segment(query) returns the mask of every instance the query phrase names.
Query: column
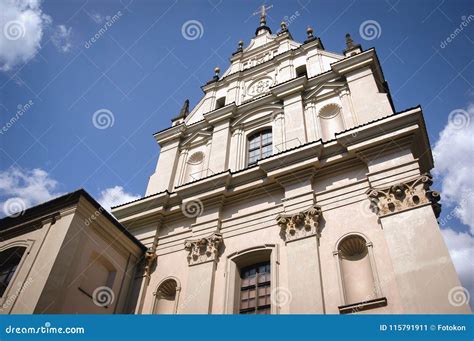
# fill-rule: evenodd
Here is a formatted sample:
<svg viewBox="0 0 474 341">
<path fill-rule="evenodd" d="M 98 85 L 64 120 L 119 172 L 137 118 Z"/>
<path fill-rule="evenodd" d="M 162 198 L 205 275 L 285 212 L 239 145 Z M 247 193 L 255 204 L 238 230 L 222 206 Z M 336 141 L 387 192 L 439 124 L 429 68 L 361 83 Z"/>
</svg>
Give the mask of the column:
<svg viewBox="0 0 474 341">
<path fill-rule="evenodd" d="M 219 248 L 223 243 L 223 239 L 220 233 L 215 232 L 206 237 L 190 240 L 186 240 L 185 245 L 185 249 L 188 253 L 187 257 L 188 261 L 189 267 L 186 291 L 183 299 L 179 304 L 179 312 L 186 314 L 207 314 L 211 313 L 212 297 L 216 264 L 219 256 Z"/>
<path fill-rule="evenodd" d="M 289 289 L 291 293 L 290 308 L 290 313 L 295 314 L 321 314 L 325 313 L 321 281 L 319 249 L 319 220 L 321 216 L 321 210 L 319 206 L 313 205 L 309 209 L 289 215 L 278 215 L 277 222 L 281 229 L 280 234 L 285 241 L 288 259 L 288 267 Z"/>
<path fill-rule="evenodd" d="M 230 141 L 230 120 L 226 119 L 215 124 L 212 137 L 212 147 L 210 157 L 209 169 L 214 173 L 218 173 L 228 169 L 228 164 Z"/>
<path fill-rule="evenodd" d="M 302 99 L 301 94 L 296 94 L 284 99 L 285 128 L 286 138 L 286 148 L 292 148 L 307 142 L 306 130 L 305 127 L 304 112 L 303 103 Z"/>
<path fill-rule="evenodd" d="M 468 304 L 453 304 L 454 296 L 453 290 L 461 286 L 455 269 L 441 233 L 436 218 L 440 211 L 439 194 L 429 189 L 432 183 L 430 175 L 425 174 L 415 178 L 384 188 L 371 188 L 367 192 L 373 208 L 377 214 L 384 234 L 395 274 L 404 313 L 455 313 L 459 314 L 470 313 Z"/>
</svg>

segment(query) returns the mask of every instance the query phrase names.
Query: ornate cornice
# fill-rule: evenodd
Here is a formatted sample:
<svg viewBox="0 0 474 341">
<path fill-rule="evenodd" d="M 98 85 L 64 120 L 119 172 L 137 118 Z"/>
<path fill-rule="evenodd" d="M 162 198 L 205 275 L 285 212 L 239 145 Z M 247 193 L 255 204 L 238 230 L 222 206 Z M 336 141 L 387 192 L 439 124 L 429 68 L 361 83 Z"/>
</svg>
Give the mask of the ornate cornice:
<svg viewBox="0 0 474 341">
<path fill-rule="evenodd" d="M 314 205 L 306 210 L 293 214 L 281 214 L 277 216 L 277 222 L 281 229 L 280 233 L 286 242 L 303 238 L 315 235 L 319 237 L 319 221 L 322 214 L 321 208 L 317 205 Z"/>
<path fill-rule="evenodd" d="M 185 250 L 188 251 L 188 264 L 193 265 L 211 261 L 217 261 L 219 254 L 219 248 L 222 243 L 223 245 L 223 239 L 222 234 L 215 232 L 207 237 L 199 238 L 201 239 L 187 240 L 185 242 Z"/>
<path fill-rule="evenodd" d="M 382 216 L 406 210 L 422 205 L 431 204 L 437 218 L 441 211 L 441 206 L 438 202 L 440 199 L 440 195 L 438 192 L 429 190 L 432 183 L 432 178 L 430 174 L 426 173 L 414 179 L 402 183 L 398 183 L 387 188 L 381 189 L 370 188 L 366 193 L 371 201 L 371 207 L 377 215 Z"/>
</svg>

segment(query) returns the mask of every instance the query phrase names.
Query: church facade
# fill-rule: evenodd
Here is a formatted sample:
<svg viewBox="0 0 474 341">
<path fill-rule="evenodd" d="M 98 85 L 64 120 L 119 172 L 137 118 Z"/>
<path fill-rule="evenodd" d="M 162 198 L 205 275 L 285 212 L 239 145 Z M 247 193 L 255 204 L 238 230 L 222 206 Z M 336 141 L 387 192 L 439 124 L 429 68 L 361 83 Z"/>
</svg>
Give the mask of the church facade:
<svg viewBox="0 0 474 341">
<path fill-rule="evenodd" d="M 171 127 L 154 134 L 161 149 L 156 171 L 150 178 L 145 198 L 112 209 L 113 213 L 148 249 L 148 263 L 135 313 L 260 314 L 433 313 L 461 313 L 470 311 L 469 307 L 450 305 L 449 291 L 460 284 L 437 222 L 439 194 L 431 190 L 433 161 L 421 107 L 396 112 L 375 49 L 364 50 L 347 35 L 343 54 L 326 51 L 321 41 L 309 27 L 305 43 L 295 43 L 284 22 L 277 34 L 272 34 L 263 12 L 255 36 L 246 47 L 240 42 L 227 70 L 221 74 L 218 67 L 214 77 L 202 87 L 205 95 L 191 111 L 187 100 Z"/>
<path fill-rule="evenodd" d="M 396 112 L 375 49 L 364 50 L 347 35 L 343 54 L 326 51 L 321 40 L 309 27 L 304 43 L 295 42 L 284 22 L 276 34 L 267 26 L 264 9 L 258 27 L 247 47 L 240 41 L 225 73 L 216 68 L 214 77 L 202 87 L 205 96 L 191 109 L 187 100 L 169 128 L 153 134 L 160 147 L 160 156 L 143 198 L 115 207 L 110 217 L 85 191 L 75 192 L 73 201 L 67 196 L 30 210 L 22 217 L 2 219 L 0 231 L 0 256 L 11 253 L 12 247 L 29 247 L 44 258 L 41 264 L 51 264 L 39 279 L 26 283 L 37 259 L 24 250 L 4 272 L 10 276 L 2 279 L 3 313 L 39 313 L 43 312 L 168 314 L 373 314 L 470 313 L 469 305 L 452 304 L 450 294 L 460 283 L 438 225 L 439 194 L 431 190 L 433 161 L 422 110 L 419 106 Z M 107 302 L 97 302 L 96 288 L 109 288 Z M 19 287 L 12 302 L 24 302 L 8 304 L 7 295 Z M 73 239 L 80 230 L 83 239 Z"/>
</svg>

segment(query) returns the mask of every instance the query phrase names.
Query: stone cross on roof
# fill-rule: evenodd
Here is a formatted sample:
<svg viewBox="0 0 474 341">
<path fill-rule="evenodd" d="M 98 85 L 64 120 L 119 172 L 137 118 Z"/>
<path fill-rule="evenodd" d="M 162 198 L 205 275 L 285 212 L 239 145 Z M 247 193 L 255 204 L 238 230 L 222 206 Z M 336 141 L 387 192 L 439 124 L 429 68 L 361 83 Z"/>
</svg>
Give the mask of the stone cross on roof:
<svg viewBox="0 0 474 341">
<path fill-rule="evenodd" d="M 268 7 L 263 4 L 260 9 L 260 10 L 253 13 L 253 15 L 260 15 L 260 22 L 261 26 L 266 25 L 266 14 L 269 9 L 273 8 L 273 5 L 269 5 Z"/>
</svg>

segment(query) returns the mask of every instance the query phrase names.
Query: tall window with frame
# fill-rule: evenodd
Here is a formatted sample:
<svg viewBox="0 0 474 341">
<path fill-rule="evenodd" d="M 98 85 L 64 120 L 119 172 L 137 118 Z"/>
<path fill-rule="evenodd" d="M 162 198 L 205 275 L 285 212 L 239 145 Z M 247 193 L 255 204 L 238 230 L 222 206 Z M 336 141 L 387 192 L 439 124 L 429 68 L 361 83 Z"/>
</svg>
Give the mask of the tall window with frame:
<svg viewBox="0 0 474 341">
<path fill-rule="evenodd" d="M 26 250 L 26 247 L 12 247 L 0 252 L 0 297 L 2 297 L 15 273 L 20 262 Z"/>
<path fill-rule="evenodd" d="M 259 160 L 271 155 L 272 153 L 272 130 L 265 130 L 254 134 L 249 137 L 248 160 L 248 166 L 255 164 Z"/>
<path fill-rule="evenodd" d="M 265 263 L 260 263 L 241 269 L 240 274 L 241 279 L 240 294 L 240 305 L 239 314 L 270 314 L 271 310 L 271 285 L 270 262 L 263 262 Z"/>
</svg>

